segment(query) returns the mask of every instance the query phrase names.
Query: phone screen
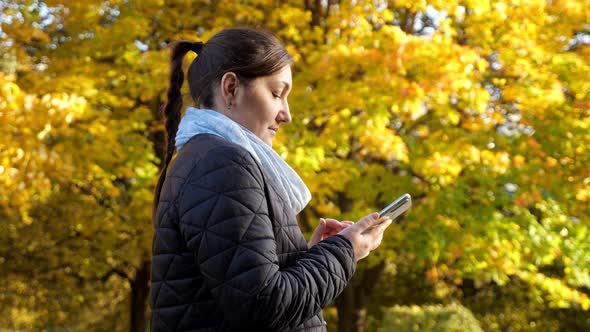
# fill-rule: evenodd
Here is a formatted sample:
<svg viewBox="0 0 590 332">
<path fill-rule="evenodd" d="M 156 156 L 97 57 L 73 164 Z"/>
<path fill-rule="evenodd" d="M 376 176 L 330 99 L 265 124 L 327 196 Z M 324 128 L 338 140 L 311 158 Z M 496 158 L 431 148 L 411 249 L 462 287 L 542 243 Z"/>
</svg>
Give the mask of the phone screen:
<svg viewBox="0 0 590 332">
<path fill-rule="evenodd" d="M 386 216 L 393 220 L 394 220 L 410 208 L 412 204 L 410 195 L 406 193 L 401 196 L 389 205 L 379 212 L 380 217 Z"/>
</svg>

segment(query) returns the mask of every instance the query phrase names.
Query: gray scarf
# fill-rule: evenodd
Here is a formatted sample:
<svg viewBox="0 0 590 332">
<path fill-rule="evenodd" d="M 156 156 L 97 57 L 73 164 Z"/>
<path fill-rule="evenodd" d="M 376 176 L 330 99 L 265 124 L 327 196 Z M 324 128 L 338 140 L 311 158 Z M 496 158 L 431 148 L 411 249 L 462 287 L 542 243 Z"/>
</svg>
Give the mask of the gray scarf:
<svg viewBox="0 0 590 332">
<path fill-rule="evenodd" d="M 271 177 L 279 186 L 285 195 L 290 205 L 297 215 L 306 206 L 311 199 L 311 193 L 305 184 L 296 172 L 268 145 L 250 131 L 221 113 L 213 110 L 188 107 L 180 123 L 176 138 L 176 148 L 178 152 L 187 141 L 195 135 L 205 133 L 220 136 L 231 142 L 235 143 L 246 149 L 261 166 L 265 173 Z"/>
</svg>

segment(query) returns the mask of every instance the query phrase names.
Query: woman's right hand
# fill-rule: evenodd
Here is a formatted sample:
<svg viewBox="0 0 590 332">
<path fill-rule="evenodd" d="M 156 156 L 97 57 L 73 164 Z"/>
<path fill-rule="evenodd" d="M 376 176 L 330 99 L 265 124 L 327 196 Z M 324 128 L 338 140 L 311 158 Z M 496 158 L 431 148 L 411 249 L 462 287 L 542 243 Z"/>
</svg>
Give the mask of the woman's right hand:
<svg viewBox="0 0 590 332">
<path fill-rule="evenodd" d="M 352 244 L 357 262 L 362 259 L 368 256 L 370 252 L 378 247 L 381 243 L 384 231 L 393 221 L 388 217 L 383 217 L 379 218 L 379 214 L 375 212 L 366 216 L 356 223 L 342 230 L 339 234 L 347 238 Z"/>
</svg>

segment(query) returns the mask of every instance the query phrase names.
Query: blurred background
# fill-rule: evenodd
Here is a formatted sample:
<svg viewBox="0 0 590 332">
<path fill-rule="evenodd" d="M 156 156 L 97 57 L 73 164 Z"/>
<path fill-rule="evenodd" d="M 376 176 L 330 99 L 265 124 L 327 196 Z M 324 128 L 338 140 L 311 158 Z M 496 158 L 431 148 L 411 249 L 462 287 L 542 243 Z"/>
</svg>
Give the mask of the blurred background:
<svg viewBox="0 0 590 332">
<path fill-rule="evenodd" d="M 586 0 L 400 0 L 396 1 L 326 0 L 285 1 L 91 0 L 77 1 L 1 0 L 0 13 L 0 331 L 147 331 L 149 316 L 148 298 L 151 251 L 151 201 L 163 157 L 164 129 L 159 113 L 167 85 L 170 40 L 206 41 L 225 26 L 261 27 L 277 35 L 295 60 L 290 104 L 293 120 L 275 139 L 274 149 L 300 173 L 314 194 L 311 203 L 299 216 L 300 226 L 308 235 L 322 216 L 354 221 L 407 192 L 414 197 L 414 207 L 387 232 L 382 246 L 360 265 L 349 287 L 325 312 L 329 331 L 590 331 L 590 57 L 590 2 Z"/>
</svg>

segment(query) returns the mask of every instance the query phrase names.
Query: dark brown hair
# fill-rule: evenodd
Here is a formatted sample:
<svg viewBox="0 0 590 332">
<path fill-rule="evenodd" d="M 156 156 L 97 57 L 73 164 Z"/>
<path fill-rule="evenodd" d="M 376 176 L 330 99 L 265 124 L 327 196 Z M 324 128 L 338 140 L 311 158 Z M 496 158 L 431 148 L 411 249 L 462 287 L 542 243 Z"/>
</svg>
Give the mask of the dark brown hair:
<svg viewBox="0 0 590 332">
<path fill-rule="evenodd" d="M 248 28 L 228 28 L 219 32 L 204 44 L 196 42 L 182 40 L 173 43 L 171 49 L 170 84 L 167 93 L 167 101 L 162 109 L 166 131 L 166 153 L 164 165 L 156 187 L 152 213 L 153 222 L 156 223 L 156 212 L 162 185 L 166 176 L 167 169 L 175 150 L 175 138 L 181 117 L 182 101 L 181 89 L 184 79 L 184 74 L 182 68 L 183 59 L 188 51 L 194 51 L 199 54 L 191 64 L 188 71 L 188 82 L 192 99 L 196 106 L 201 106 L 213 109 L 215 88 L 220 82 L 224 74 L 228 72 L 234 72 L 242 84 L 246 85 L 252 80 L 258 77 L 272 75 L 288 65 L 292 65 L 292 59 L 277 39 L 271 34 L 265 31 Z"/>
</svg>

